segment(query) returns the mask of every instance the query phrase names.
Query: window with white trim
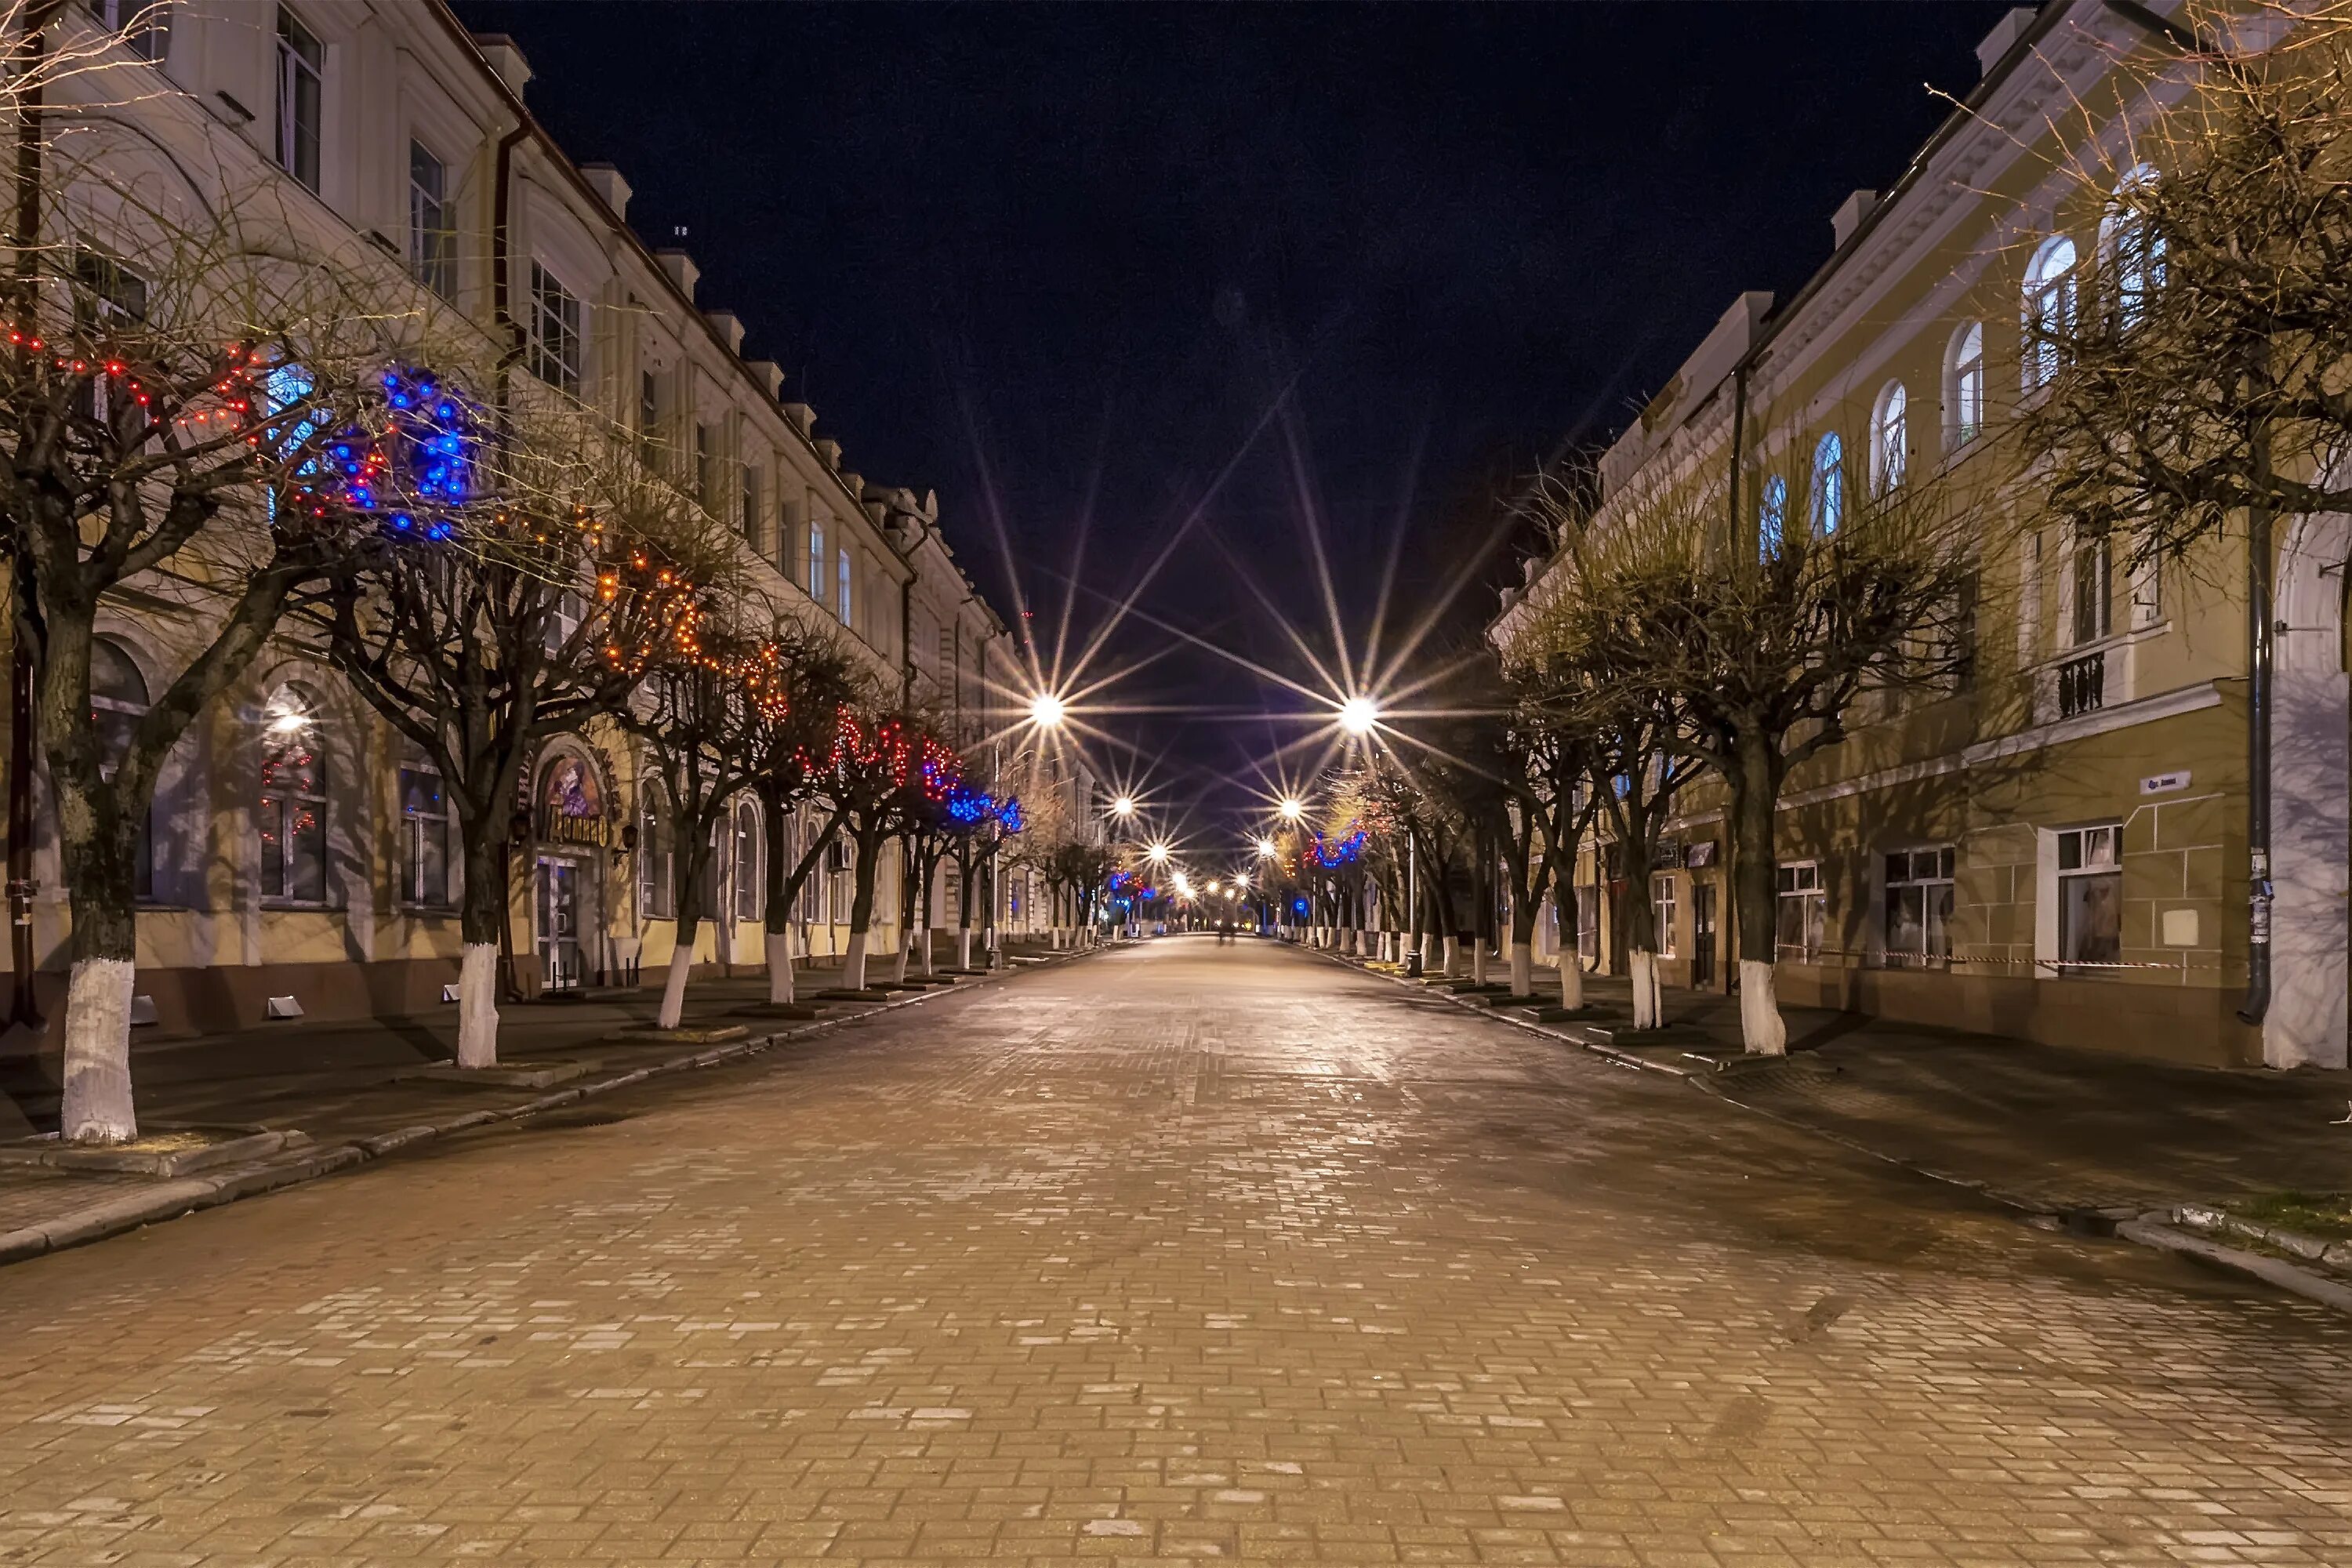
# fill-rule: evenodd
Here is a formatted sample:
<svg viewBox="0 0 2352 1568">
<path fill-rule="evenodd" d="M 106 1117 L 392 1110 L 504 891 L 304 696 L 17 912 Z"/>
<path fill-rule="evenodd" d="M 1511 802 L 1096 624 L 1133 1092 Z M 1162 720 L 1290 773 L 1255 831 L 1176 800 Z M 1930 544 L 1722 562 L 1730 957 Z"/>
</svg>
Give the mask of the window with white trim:
<svg viewBox="0 0 2352 1568">
<path fill-rule="evenodd" d="M 143 674 L 126 649 L 109 637 L 92 638 L 89 657 L 92 725 L 100 747 L 100 779 L 110 781 L 128 752 L 139 721 L 151 706 L 151 694 Z M 154 897 L 152 810 L 140 821 L 134 854 L 134 897 L 143 900 Z"/>
<path fill-rule="evenodd" d="M 2164 286 L 2168 267 L 2165 238 L 2147 214 L 2146 205 L 2158 176 L 2152 166 L 2141 164 L 2126 174 L 2116 188 L 2101 227 L 2101 255 L 2111 275 L 2114 323 L 2119 331 L 2129 331 L 2145 317 L 2151 297 Z"/>
<path fill-rule="evenodd" d="M 1873 418 L 1871 451 L 1872 482 L 1874 493 L 1884 496 L 1904 481 L 1907 458 L 1907 392 L 1899 381 L 1888 383 L 1879 395 Z"/>
<path fill-rule="evenodd" d="M 1810 523 L 1814 537 L 1826 539 L 1835 533 L 1843 521 L 1845 482 L 1842 438 L 1836 431 L 1825 432 L 1817 442 L 1812 461 Z"/>
<path fill-rule="evenodd" d="M 2071 562 L 2070 646 L 2079 646 L 2103 639 L 2112 633 L 2112 552 L 2109 535 L 2098 534 L 2079 536 Z"/>
<path fill-rule="evenodd" d="M 1767 476 L 1762 486 L 1759 503 L 1758 530 L 1759 561 L 1768 561 L 1779 555 L 1782 545 L 1786 517 L 1788 488 L 1787 482 L 1780 474 Z"/>
<path fill-rule="evenodd" d="M 1673 873 L 1654 873 L 1652 880 L 1652 899 L 1655 948 L 1659 956 L 1669 959 L 1675 956 L 1676 879 Z"/>
<path fill-rule="evenodd" d="M 1777 867 L 1776 950 L 1780 962 L 1817 963 L 1822 953 L 1825 924 L 1825 892 L 1817 861 L 1784 863 Z"/>
<path fill-rule="evenodd" d="M 541 380 L 574 397 L 580 395 L 583 377 L 583 309 L 581 300 L 536 258 L 530 266 L 530 307 L 529 342 L 529 369 Z"/>
<path fill-rule="evenodd" d="M 314 194 L 320 189 L 321 101 L 324 51 L 321 42 L 287 8 L 281 5 L 277 12 L 275 64 L 276 69 L 276 118 L 274 153 L 278 166 Z"/>
<path fill-rule="evenodd" d="M 641 786 L 638 858 L 640 914 L 646 920 L 675 919 L 675 843 L 671 816 L 658 784 L 649 780 Z"/>
<path fill-rule="evenodd" d="M 1950 952 L 1948 928 L 1955 898 L 1955 850 L 1951 846 L 1889 852 L 1885 858 L 1885 894 L 1884 948 L 1885 962 L 1894 966 L 1924 966 L 1949 960 Z"/>
<path fill-rule="evenodd" d="M 170 7 L 163 0 L 85 0 L 86 10 L 100 26 L 119 35 L 119 42 L 131 52 L 149 63 L 160 63 L 167 57 Z"/>
<path fill-rule="evenodd" d="M 2055 836 L 2057 883 L 2057 956 L 2061 966 L 2109 966 L 2120 963 L 2122 898 L 2120 825 L 2104 825 L 2060 831 Z"/>
<path fill-rule="evenodd" d="M 740 801 L 733 815 L 734 827 L 732 849 L 733 894 L 732 899 L 734 919 L 740 923 L 759 920 L 761 891 L 759 810 L 752 801 Z"/>
<path fill-rule="evenodd" d="M 851 555 L 845 546 L 836 552 L 836 616 L 845 627 L 855 627 Z"/>
<path fill-rule="evenodd" d="M 456 293 L 456 240 L 454 206 L 449 198 L 446 167 L 420 142 L 412 139 L 409 149 L 409 260 L 412 275 L 441 299 L 454 300 Z"/>
<path fill-rule="evenodd" d="M 809 549 L 807 580 L 808 592 L 812 599 L 821 605 L 826 600 L 826 548 L 824 521 L 822 514 L 812 510 L 809 525 Z"/>
<path fill-rule="evenodd" d="M 259 843 L 261 895 L 267 900 L 317 904 L 326 900 L 326 841 L 327 777 L 317 705 L 310 694 L 297 686 L 279 686 L 264 708 L 261 764 L 256 817 Z"/>
<path fill-rule="evenodd" d="M 1986 419 L 1986 379 L 1983 322 L 1974 321 L 1964 324 L 1954 335 L 1948 366 L 1948 447 L 1954 451 L 1974 441 L 1984 430 Z"/>
<path fill-rule="evenodd" d="M 429 768 L 404 767 L 399 770 L 400 812 L 400 902 L 413 905 L 440 907 L 449 900 L 449 813 L 442 778 Z"/>
<path fill-rule="evenodd" d="M 2027 271 L 2023 293 L 2023 385 L 2029 393 L 2048 384 L 2062 365 L 2076 322 L 2078 285 L 2076 247 L 2071 239 L 2060 235 L 2042 243 Z"/>
</svg>

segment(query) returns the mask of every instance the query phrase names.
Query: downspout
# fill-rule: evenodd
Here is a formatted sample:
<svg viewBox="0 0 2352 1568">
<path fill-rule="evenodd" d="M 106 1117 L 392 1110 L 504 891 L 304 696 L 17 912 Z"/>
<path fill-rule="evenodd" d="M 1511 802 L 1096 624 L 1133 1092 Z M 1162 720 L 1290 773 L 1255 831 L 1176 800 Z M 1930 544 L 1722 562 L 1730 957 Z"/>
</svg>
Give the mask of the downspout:
<svg viewBox="0 0 2352 1568">
<path fill-rule="evenodd" d="M 911 707 L 915 665 L 913 656 L 911 606 L 912 591 L 919 574 L 915 558 L 935 531 L 935 524 L 927 520 L 922 524 L 922 533 L 902 555 L 908 568 L 908 575 L 901 584 L 901 707 Z"/>
<path fill-rule="evenodd" d="M 495 364 L 496 399 L 502 429 L 509 409 L 509 374 L 523 353 L 523 334 L 509 312 L 511 256 L 509 239 L 511 172 L 513 150 L 530 132 L 529 120 L 520 118 L 497 143 L 494 160 L 491 271 L 493 323 L 505 330 L 509 340 Z M 509 999 L 521 1001 L 522 992 L 513 927 L 513 860 L 520 848 L 510 838 L 501 842 L 499 852 L 501 890 L 499 930 L 503 952 L 499 967 Z M 516 815 L 528 826 L 528 814 L 518 811 Z"/>
<path fill-rule="evenodd" d="M 1752 354 L 1744 354 L 1732 371 L 1733 402 L 1727 489 L 1731 513 L 1727 536 L 1734 550 L 1745 549 L 1741 500 L 1745 420 L 1748 374 L 1753 360 Z M 1731 910 L 1734 899 L 1723 898 L 1716 918 L 1724 949 L 1721 984 L 1725 995 L 1735 994 L 1739 956 L 1737 931 L 1738 921 Z M 1733 833 L 1733 812 L 1727 809 L 1724 816 L 1724 852 L 1719 878 L 1721 892 L 1729 895 L 1734 886 L 1735 866 L 1739 848 Z M 1759 552 L 1761 547 L 1759 519 Z"/>
</svg>

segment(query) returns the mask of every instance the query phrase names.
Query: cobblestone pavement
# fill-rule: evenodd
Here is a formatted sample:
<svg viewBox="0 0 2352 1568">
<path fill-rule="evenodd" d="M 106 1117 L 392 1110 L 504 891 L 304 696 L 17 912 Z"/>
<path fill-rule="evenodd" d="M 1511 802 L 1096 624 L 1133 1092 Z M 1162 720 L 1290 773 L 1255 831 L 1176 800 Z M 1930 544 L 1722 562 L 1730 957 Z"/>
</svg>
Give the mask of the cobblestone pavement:
<svg viewBox="0 0 2352 1568">
<path fill-rule="evenodd" d="M 2352 1322 L 2151 1252 L 2029 1231 L 1965 1198 L 1720 1102 L 1295 952 L 1184 938 L 1119 952 L 866 1024 L 780 1054 L 0 1272 L 0 1563 L 149 1563 L 441 1561 L 1519 1563 L 1755 1568 L 1786 1564 L 2352 1563 Z"/>
</svg>

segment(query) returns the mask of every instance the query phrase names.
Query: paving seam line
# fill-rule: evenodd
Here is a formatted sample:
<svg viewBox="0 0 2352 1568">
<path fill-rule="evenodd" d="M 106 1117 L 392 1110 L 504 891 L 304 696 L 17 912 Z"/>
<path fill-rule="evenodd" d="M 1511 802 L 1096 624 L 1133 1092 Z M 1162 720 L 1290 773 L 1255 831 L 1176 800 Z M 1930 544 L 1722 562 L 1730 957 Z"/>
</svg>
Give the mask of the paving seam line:
<svg viewBox="0 0 2352 1568">
<path fill-rule="evenodd" d="M 940 996 L 956 995 L 1104 951 L 1091 948 L 1060 952 L 1018 969 L 983 975 L 971 984 L 924 992 L 849 1014 L 638 1067 L 613 1077 L 556 1089 L 519 1105 L 477 1110 L 439 1121 L 422 1122 L 334 1145 L 307 1146 L 300 1158 L 229 1170 L 217 1175 L 183 1177 L 80 1207 L 64 1215 L 0 1233 L 0 1267 L 351 1169 L 416 1144 L 471 1129 L 520 1119 L 640 1083 L 656 1077 L 736 1060 Z"/>
<path fill-rule="evenodd" d="M 1982 1183 L 1890 1154 L 1844 1134 L 1826 1130 L 1732 1097 L 1702 1074 L 1632 1056 L 1528 1020 L 1511 1017 L 1449 993 L 1433 993 L 1411 980 L 1373 970 L 1345 956 L 1310 948 L 1303 950 L 1354 971 L 1385 979 L 1423 994 L 1435 994 L 1475 1016 L 1580 1047 L 1617 1062 L 1683 1079 L 1689 1086 L 1727 1104 L 1919 1176 L 1966 1190 L 2012 1211 L 2029 1221 L 2048 1221 L 2061 1216 L 2066 1207 L 2008 1194 Z M 2352 1288 L 2280 1259 L 2188 1234 L 2161 1222 L 2172 1217 L 2168 1211 L 2156 1211 L 2149 1216 L 2116 1224 L 2115 1236 L 2140 1246 L 2193 1256 L 2347 1313 L 2352 1313 Z"/>
</svg>

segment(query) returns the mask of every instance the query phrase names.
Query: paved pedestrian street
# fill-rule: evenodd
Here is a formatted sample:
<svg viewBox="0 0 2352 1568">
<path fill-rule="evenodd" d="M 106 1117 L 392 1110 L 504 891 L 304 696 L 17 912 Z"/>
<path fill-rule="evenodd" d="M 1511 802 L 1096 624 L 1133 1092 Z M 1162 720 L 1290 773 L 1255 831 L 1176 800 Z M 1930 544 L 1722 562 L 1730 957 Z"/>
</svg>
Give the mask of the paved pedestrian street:
<svg viewBox="0 0 2352 1568">
<path fill-rule="evenodd" d="M 1297 951 L 1195 936 L 1126 948 L 925 1004 L 745 1063 L 590 1102 L 533 1123 L 0 1270 L 0 1563 L 450 1562 L 1572 1563 L 1654 1567 L 2352 1563 L 2352 1321 L 2137 1247 L 2037 1232 L 1973 1199 L 1711 1098 Z"/>
</svg>

